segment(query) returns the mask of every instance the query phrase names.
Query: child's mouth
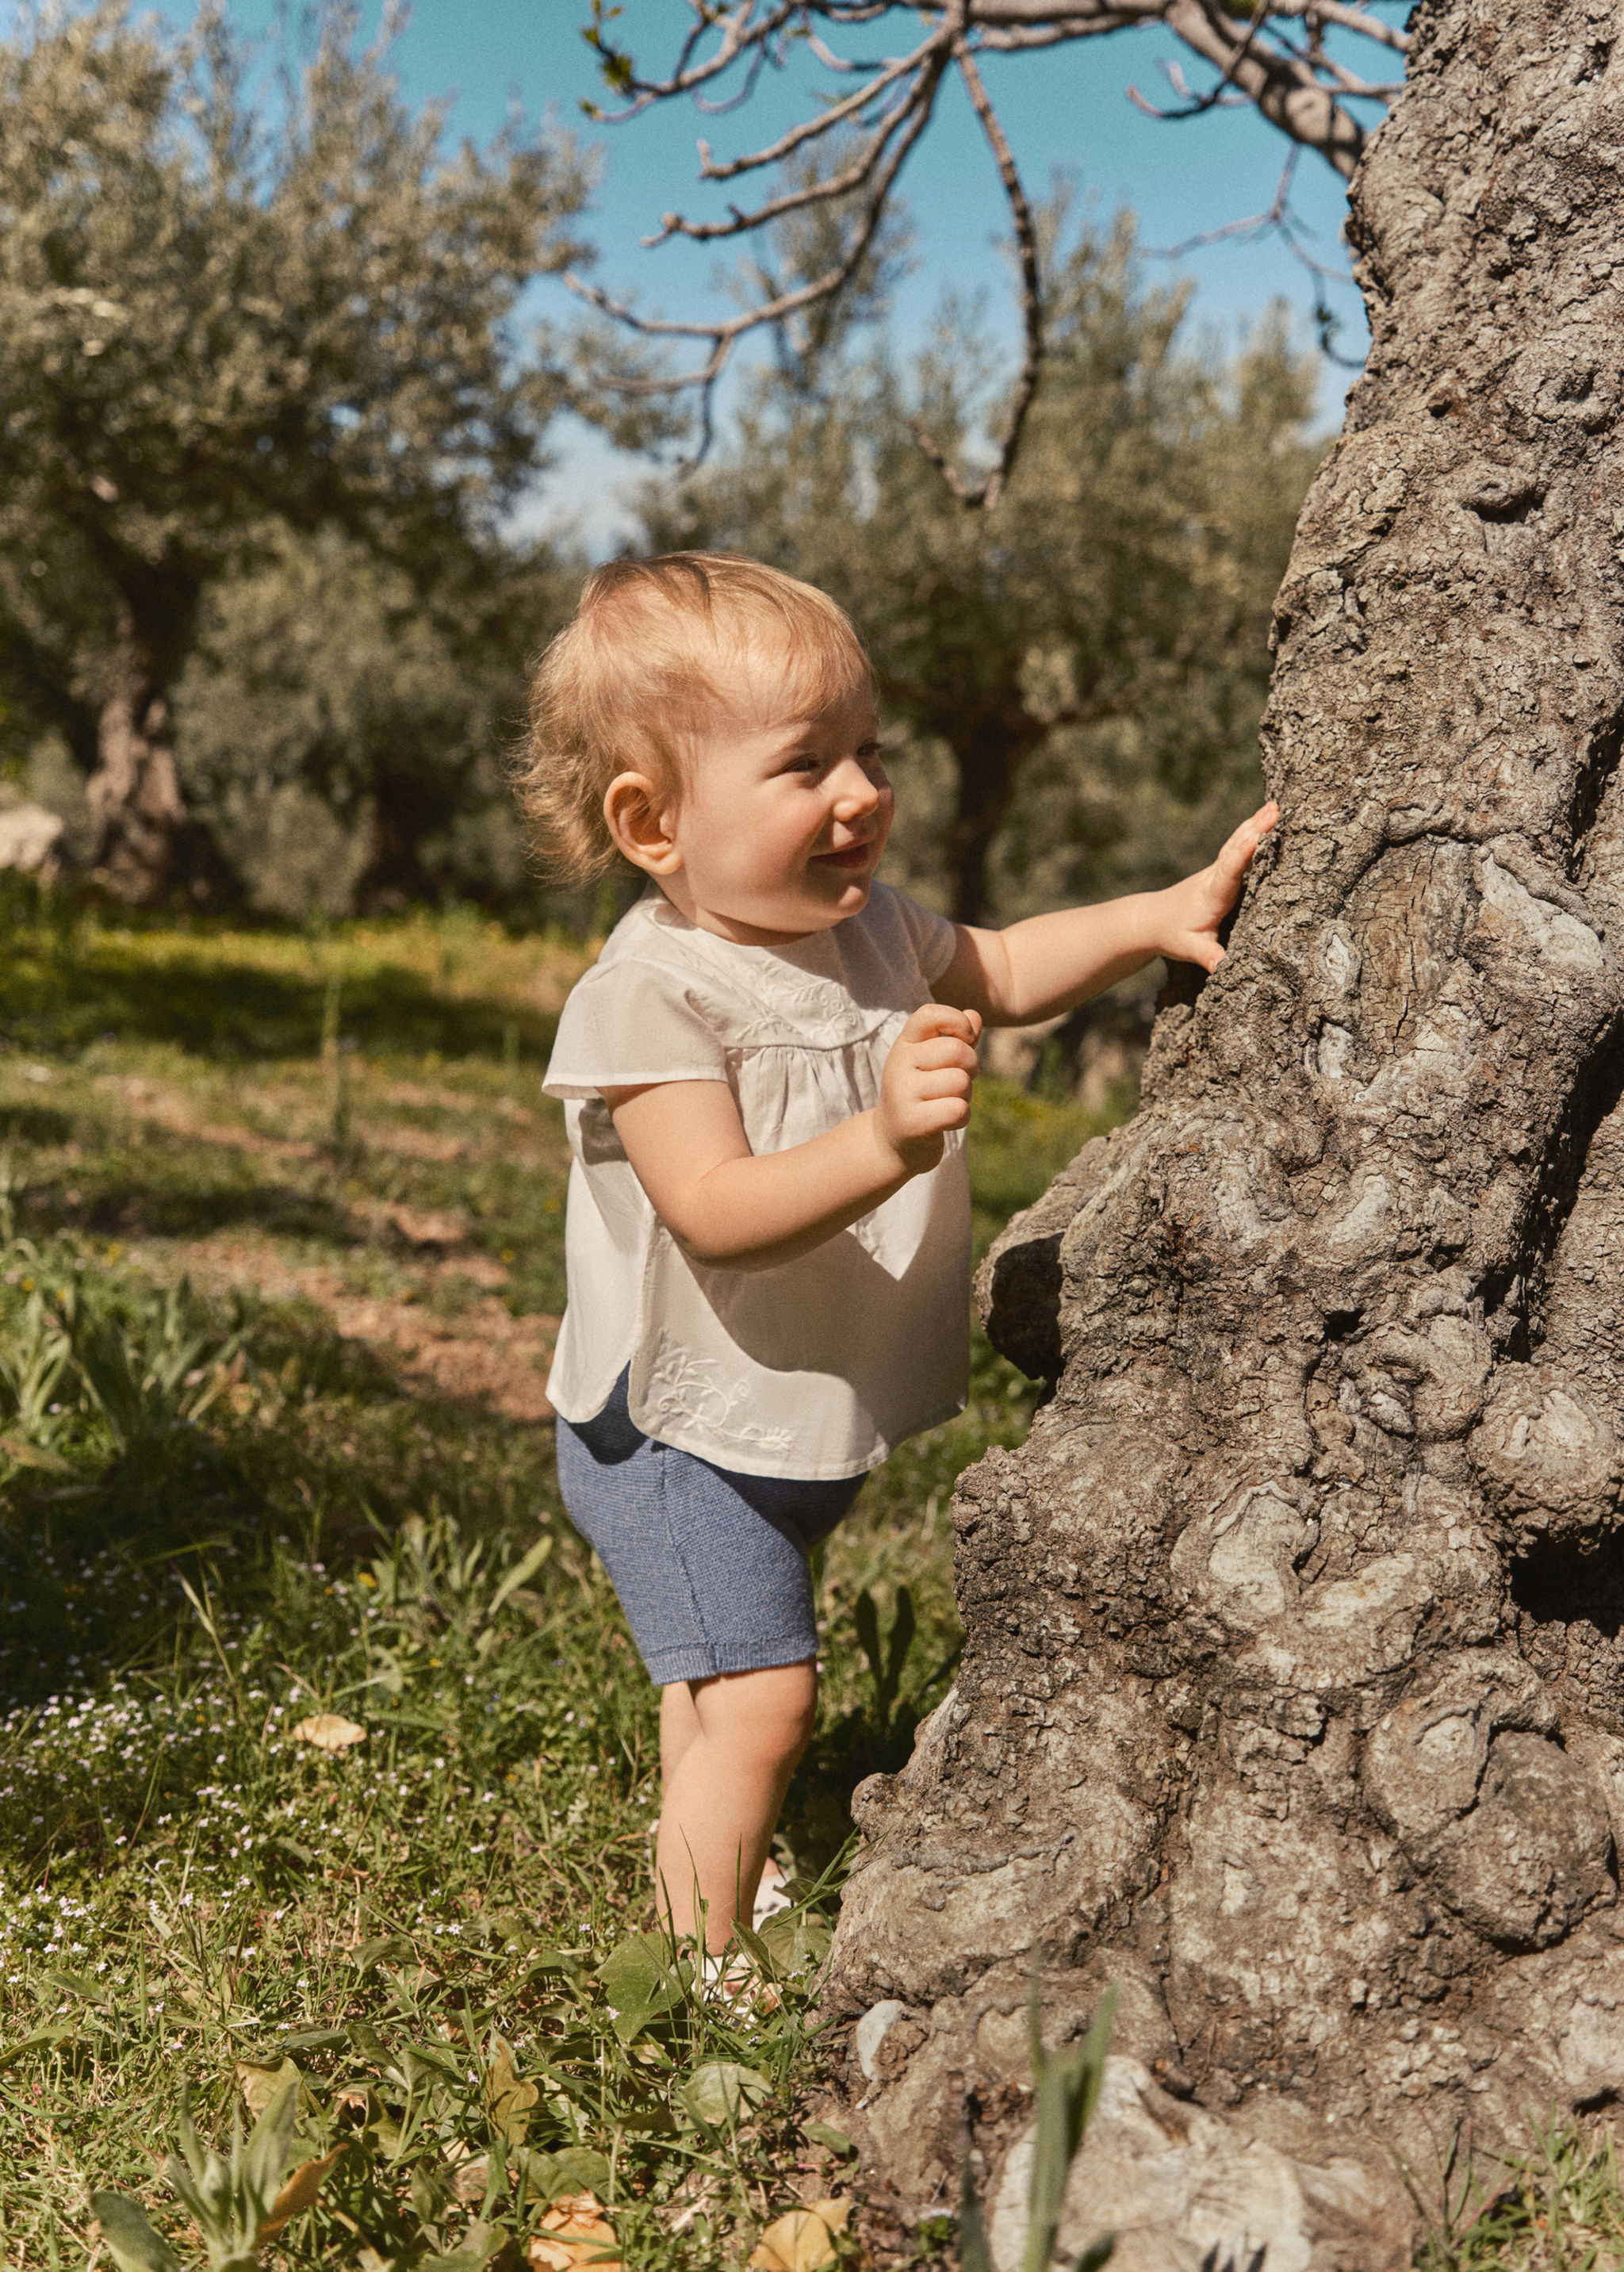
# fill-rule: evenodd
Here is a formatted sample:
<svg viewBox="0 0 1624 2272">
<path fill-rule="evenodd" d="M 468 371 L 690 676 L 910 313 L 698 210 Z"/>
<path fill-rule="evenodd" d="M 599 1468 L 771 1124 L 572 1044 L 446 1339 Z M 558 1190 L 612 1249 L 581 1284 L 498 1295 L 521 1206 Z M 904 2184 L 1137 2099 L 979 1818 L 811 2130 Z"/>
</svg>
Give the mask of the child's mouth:
<svg viewBox="0 0 1624 2272">
<path fill-rule="evenodd" d="M 815 856 L 819 863 L 847 869 L 855 869 L 867 866 L 874 848 L 871 841 L 834 851 Z"/>
</svg>

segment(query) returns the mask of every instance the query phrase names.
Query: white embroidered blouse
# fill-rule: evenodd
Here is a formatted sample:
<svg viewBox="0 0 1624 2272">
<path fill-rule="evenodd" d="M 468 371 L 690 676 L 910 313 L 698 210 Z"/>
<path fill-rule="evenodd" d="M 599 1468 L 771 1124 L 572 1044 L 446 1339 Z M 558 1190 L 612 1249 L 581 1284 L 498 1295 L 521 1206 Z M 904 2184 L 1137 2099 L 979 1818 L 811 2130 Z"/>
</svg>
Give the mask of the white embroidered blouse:
<svg viewBox="0 0 1624 2272">
<path fill-rule="evenodd" d="M 962 1410 L 969 1388 L 969 1193 L 962 1132 L 948 1136 L 942 1162 L 811 1252 L 774 1268 L 746 1273 L 692 1264 L 655 1213 L 630 1165 L 602 1099 L 603 1088 L 669 1080 L 726 1080 L 756 1154 L 798 1146 L 877 1102 L 885 1058 L 910 1012 L 926 1001 L 955 949 L 954 925 L 878 883 L 864 912 L 781 948 L 735 944 L 694 926 L 654 888 L 623 919 L 565 1005 L 544 1087 L 564 1100 L 573 1155 L 566 1219 L 567 1305 L 547 1391 L 559 1414 L 577 1423 L 595 1416 L 628 1364 L 630 1416 L 645 1433 L 736 1472 L 827 1479 L 867 1472 L 901 1440 Z"/>
</svg>

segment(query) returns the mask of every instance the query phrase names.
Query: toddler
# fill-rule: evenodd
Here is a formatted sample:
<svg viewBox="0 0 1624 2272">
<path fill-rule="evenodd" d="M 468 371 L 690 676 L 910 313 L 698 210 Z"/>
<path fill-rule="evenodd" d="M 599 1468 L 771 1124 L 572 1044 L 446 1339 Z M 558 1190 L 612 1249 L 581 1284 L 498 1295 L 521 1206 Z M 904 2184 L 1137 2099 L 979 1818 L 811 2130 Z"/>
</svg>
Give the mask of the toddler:
<svg viewBox="0 0 1624 2272">
<path fill-rule="evenodd" d="M 1167 890 L 1029 919 L 997 932 L 954 924 L 874 879 L 894 817 L 866 654 L 846 615 L 821 592 L 742 557 L 693 552 L 613 563 L 596 572 L 537 671 L 520 800 L 555 869 L 584 878 L 623 858 L 649 881 L 564 1007 L 545 1087 L 565 1102 L 573 1161 L 565 1223 L 569 1297 L 550 1379 L 564 1500 L 608 1569 L 660 1697 L 663 1797 L 655 1857 L 659 1902 L 673 1927 L 719 1953 L 759 1896 L 778 1811 L 814 1723 L 816 1634 L 808 1557 L 895 1444 L 961 1410 L 968 1390 L 969 1197 L 963 1137 L 983 1023 L 1022 1025 L 1063 1012 L 1162 954 L 1216 968 L 1218 928 L 1276 811 L 1267 805 L 1232 835 L 1211 868 Z"/>
</svg>

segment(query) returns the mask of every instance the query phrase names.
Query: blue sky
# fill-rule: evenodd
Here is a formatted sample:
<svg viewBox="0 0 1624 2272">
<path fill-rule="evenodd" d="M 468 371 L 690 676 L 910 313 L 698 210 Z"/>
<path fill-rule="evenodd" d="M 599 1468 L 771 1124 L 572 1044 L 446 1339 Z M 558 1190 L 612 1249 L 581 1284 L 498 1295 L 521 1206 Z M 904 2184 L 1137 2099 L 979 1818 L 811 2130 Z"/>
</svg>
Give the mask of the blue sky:
<svg viewBox="0 0 1624 2272">
<path fill-rule="evenodd" d="M 719 157 L 753 147 L 807 111 L 810 91 L 830 78 L 806 57 L 791 74 L 767 74 L 749 105 L 728 116 L 704 118 L 688 106 L 660 108 L 621 127 L 595 125 L 580 116 L 581 99 L 607 99 L 580 33 L 587 0 L 417 0 L 392 60 L 410 101 L 454 94 L 450 131 L 485 138 L 517 103 L 532 120 L 548 112 L 602 148 L 600 185 L 587 228 L 601 250 L 595 280 L 648 311 L 685 316 L 715 309 L 716 250 L 671 243 L 647 252 L 638 243 L 671 206 L 703 218 L 721 213 L 722 192 L 696 184 L 695 138 L 707 134 Z M 1154 27 L 1025 56 L 988 58 L 984 72 L 1030 193 L 1044 192 L 1060 168 L 1106 213 L 1125 204 L 1138 212 L 1144 246 L 1167 247 L 1269 206 L 1287 146 L 1249 108 L 1169 124 L 1147 116 L 1128 99 L 1130 82 L 1153 100 L 1173 100 L 1162 66 L 1179 53 L 1171 36 Z M 955 82 L 902 178 L 917 230 L 919 267 L 900 293 L 894 322 L 902 343 L 919 334 L 946 288 L 989 295 L 989 319 L 1014 342 L 1007 273 L 994 242 L 1003 224 L 1001 191 L 978 125 Z M 1192 317 L 1231 338 L 1278 296 L 1291 303 L 1306 340 L 1315 285 L 1276 236 L 1263 235 L 1192 250 L 1178 261 L 1149 260 L 1149 273 L 1187 275 L 1198 288 Z M 558 436 L 565 458 L 537 508 L 571 512 L 597 545 L 613 538 L 615 485 L 638 468 L 574 424 Z M 1313 231 L 1315 257 L 1340 269 L 1343 184 L 1306 153 L 1298 164 L 1293 206 Z M 625 0 L 615 31 L 643 65 L 668 59 L 689 13 L 685 0 Z M 278 18 L 277 0 L 231 0 L 228 13 L 250 35 L 266 33 Z M 1346 287 L 1331 295 L 1346 325 L 1340 345 L 1357 355 L 1365 339 L 1357 293 Z M 849 39 L 850 54 L 893 51 L 907 19 Z M 533 294 L 536 312 L 566 321 L 573 306 L 560 283 L 546 282 Z M 1326 365 L 1322 394 L 1325 422 L 1336 422 L 1347 376 Z M 191 17 L 190 0 L 167 0 L 161 11 L 178 23 Z M 379 0 L 363 0 L 363 23 L 376 26 Z"/>
</svg>

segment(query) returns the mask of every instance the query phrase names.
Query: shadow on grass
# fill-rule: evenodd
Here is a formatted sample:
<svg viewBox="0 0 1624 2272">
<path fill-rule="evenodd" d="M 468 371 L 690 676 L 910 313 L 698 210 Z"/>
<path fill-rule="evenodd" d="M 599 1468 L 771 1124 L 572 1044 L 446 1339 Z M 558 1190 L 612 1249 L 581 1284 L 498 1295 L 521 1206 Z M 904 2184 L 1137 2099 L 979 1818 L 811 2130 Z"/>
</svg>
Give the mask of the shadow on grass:
<svg viewBox="0 0 1624 2272">
<path fill-rule="evenodd" d="M 0 1110 L 0 1144 L 20 1142 L 43 1149 L 53 1148 L 68 1142 L 78 1132 L 78 1125 L 73 1116 L 45 1107 L 17 1106 Z"/>
<path fill-rule="evenodd" d="M 249 1060 L 314 1055 L 320 1046 L 327 994 L 326 972 L 273 971 L 231 955 L 217 942 L 200 935 L 195 945 L 153 960 L 115 938 L 90 938 L 73 946 L 47 930 L 24 934 L 0 972 L 0 1025 L 18 1046 L 51 1054 L 82 1049 L 109 1032 L 121 1041 L 168 1043 L 216 1060 Z M 403 1054 L 501 1058 L 512 1031 L 532 1058 L 550 1049 L 555 1020 L 538 1011 L 516 1010 L 511 1000 L 444 994 L 428 976 L 395 965 L 346 973 L 341 995 L 341 1028 L 364 1049 Z"/>
<path fill-rule="evenodd" d="M 193 1181 L 168 1185 L 133 1178 L 101 1183 L 82 1207 L 55 1203 L 43 1193 L 31 1193 L 22 1213 L 26 1225 L 45 1230 L 77 1226 L 122 1237 L 204 1236 L 234 1230 L 249 1230 L 321 1241 L 348 1250 L 362 1235 L 341 1200 L 284 1185 L 237 1183 L 200 1187 Z"/>
</svg>

